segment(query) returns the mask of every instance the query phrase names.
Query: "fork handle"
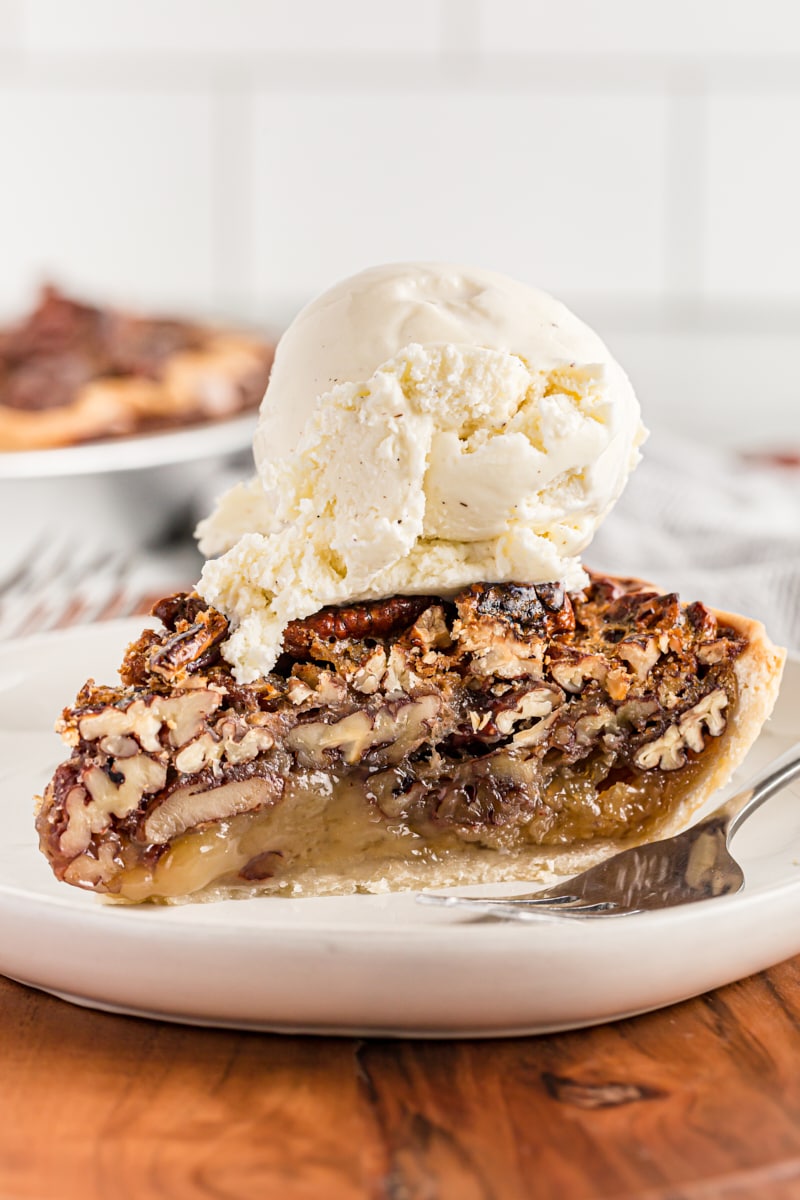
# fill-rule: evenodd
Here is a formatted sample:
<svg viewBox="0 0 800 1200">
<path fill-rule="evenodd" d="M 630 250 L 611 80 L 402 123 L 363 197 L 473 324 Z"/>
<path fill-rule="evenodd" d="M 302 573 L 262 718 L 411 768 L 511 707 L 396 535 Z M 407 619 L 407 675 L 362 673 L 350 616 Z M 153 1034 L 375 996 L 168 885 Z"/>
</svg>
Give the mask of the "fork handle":
<svg viewBox="0 0 800 1200">
<path fill-rule="evenodd" d="M 800 742 L 795 745 L 770 766 L 766 774 L 756 778 L 748 787 L 736 793 L 706 817 L 702 823 L 723 820 L 728 842 L 747 818 L 767 800 L 800 775 Z"/>
</svg>

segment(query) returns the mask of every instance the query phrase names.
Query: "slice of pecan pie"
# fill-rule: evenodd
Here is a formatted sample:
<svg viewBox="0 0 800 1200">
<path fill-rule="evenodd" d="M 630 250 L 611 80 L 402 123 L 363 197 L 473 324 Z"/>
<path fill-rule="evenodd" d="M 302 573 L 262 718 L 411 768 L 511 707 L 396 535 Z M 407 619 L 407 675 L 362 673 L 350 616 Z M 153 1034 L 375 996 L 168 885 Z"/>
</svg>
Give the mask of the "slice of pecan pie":
<svg viewBox="0 0 800 1200">
<path fill-rule="evenodd" d="M 273 345 L 257 335 L 180 320 L 144 317 L 78 302 L 49 287 L 43 290 L 36 310 L 18 325 L 0 330 L 0 450 L 22 450 L 53 447 L 179 426 L 226 417 L 258 405 L 264 393 L 273 356 Z"/>
<path fill-rule="evenodd" d="M 127 650 L 119 687 L 86 684 L 59 724 L 73 755 L 58 768 L 39 805 L 37 823 L 42 848 L 59 879 L 128 901 L 194 899 L 255 893 L 308 894 L 426 887 L 535 877 L 545 867 L 571 871 L 625 844 L 652 838 L 678 827 L 713 789 L 725 782 L 759 731 L 775 700 L 783 658 L 757 623 L 690 604 L 635 581 L 595 577 L 583 593 L 568 595 L 558 585 L 474 584 L 452 600 L 407 596 L 324 611 L 286 628 L 283 656 L 270 676 L 239 685 L 219 652 L 228 632 L 227 620 L 192 593 L 163 600 L 153 610 L 165 628 L 147 631 Z"/>
</svg>

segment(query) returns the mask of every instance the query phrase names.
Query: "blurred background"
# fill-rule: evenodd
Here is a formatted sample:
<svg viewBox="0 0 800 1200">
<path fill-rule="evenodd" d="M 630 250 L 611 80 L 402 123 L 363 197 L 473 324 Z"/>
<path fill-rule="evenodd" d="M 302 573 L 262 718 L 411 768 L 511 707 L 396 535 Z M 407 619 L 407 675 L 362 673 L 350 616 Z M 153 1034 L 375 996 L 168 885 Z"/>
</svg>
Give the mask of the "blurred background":
<svg viewBox="0 0 800 1200">
<path fill-rule="evenodd" d="M 0 129 L 4 159 L 0 211 L 3 234 L 0 316 L 21 314 L 44 278 L 94 298 L 164 310 L 254 318 L 279 329 L 308 296 L 367 264 L 409 258 L 459 259 L 507 272 L 559 295 L 605 337 L 634 380 L 648 425 L 719 445 L 773 447 L 800 441 L 796 368 L 800 322 L 800 155 L 800 9 L 790 0 L 679 0 L 657 5 L 628 0 L 258 0 L 69 0 L 0 0 Z"/>
</svg>

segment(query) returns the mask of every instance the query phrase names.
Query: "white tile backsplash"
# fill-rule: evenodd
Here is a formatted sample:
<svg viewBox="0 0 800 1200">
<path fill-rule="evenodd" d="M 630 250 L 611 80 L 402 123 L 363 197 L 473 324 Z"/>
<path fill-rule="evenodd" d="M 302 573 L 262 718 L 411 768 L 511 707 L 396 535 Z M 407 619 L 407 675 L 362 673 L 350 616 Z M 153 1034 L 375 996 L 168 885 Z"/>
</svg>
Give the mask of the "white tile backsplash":
<svg viewBox="0 0 800 1200">
<path fill-rule="evenodd" d="M 310 53 L 432 53 L 439 48 L 439 6 L 436 0 L 404 0 L 400 3 L 371 0 L 135 0 L 24 0 L 24 38 L 29 51 L 47 54 L 143 54 L 167 52 L 178 55 L 223 55 L 271 52 Z"/>
<path fill-rule="evenodd" d="M 48 274 L 102 298 L 282 318 L 313 291 L 374 261 L 420 257 L 469 260 L 512 273 L 556 292 L 606 331 L 634 377 L 641 372 L 650 419 L 735 440 L 800 432 L 788 371 L 800 327 L 800 157 L 795 151 L 800 115 L 800 6 L 790 0 L 673 0 L 669 5 L 622 0 L 143 0 L 0 0 L 0 135 L 3 147 L 0 226 L 4 231 L 0 311 L 21 311 L 36 281 Z"/>
<path fill-rule="evenodd" d="M 250 316 L 254 305 L 253 243 L 256 217 L 252 165 L 253 104 L 249 92 L 233 90 L 216 96 L 213 115 L 215 228 L 214 262 L 215 300 L 219 311 Z"/>
<path fill-rule="evenodd" d="M 104 295 L 158 305 L 185 304 L 206 308 L 213 303 L 214 203 L 210 99 L 206 96 L 20 88 L 0 88 L 0 143 L 3 147 L 3 173 L 10 186 L 0 187 L 0 227 L 5 231 L 0 303 L 5 310 L 22 305 L 23 297 L 38 280 L 51 278 Z"/>
<path fill-rule="evenodd" d="M 20 38 L 18 5 L 15 0 L 0 0 L 0 54 L 7 51 L 18 49 Z"/>
<path fill-rule="evenodd" d="M 791 0 L 671 0 L 667 4 L 642 0 L 522 0 L 480 0 L 480 42 L 487 53 L 550 54 L 598 58 L 607 55 L 639 55 L 688 58 L 774 54 L 781 56 L 800 53 L 800 7 Z"/>
<path fill-rule="evenodd" d="M 705 214 L 705 284 L 707 296 L 756 300 L 777 297 L 796 298 L 800 281 L 800 162 L 798 151 L 800 123 L 800 96 L 775 95 L 742 97 L 718 96 L 709 103 L 707 178 Z"/>
<path fill-rule="evenodd" d="M 370 262 L 410 259 L 468 260 L 507 271 L 556 291 L 659 292 L 663 284 L 665 100 L 647 96 L 632 106 L 625 97 L 604 95 L 484 94 L 448 90 L 420 95 L 386 94 L 366 100 L 359 94 L 298 93 L 284 98 L 267 93 L 258 98 L 255 123 L 256 281 L 260 296 L 276 290 L 315 290 Z"/>
<path fill-rule="evenodd" d="M 603 331 L 610 348 L 625 366 L 640 399 L 644 421 L 655 439 L 661 431 L 690 436 L 700 445 L 753 449 L 790 449 L 800 447 L 800 424 L 796 378 L 787 365 L 796 361 L 800 347 L 800 334 L 784 333 L 684 331 L 634 332 L 610 329 Z"/>
</svg>

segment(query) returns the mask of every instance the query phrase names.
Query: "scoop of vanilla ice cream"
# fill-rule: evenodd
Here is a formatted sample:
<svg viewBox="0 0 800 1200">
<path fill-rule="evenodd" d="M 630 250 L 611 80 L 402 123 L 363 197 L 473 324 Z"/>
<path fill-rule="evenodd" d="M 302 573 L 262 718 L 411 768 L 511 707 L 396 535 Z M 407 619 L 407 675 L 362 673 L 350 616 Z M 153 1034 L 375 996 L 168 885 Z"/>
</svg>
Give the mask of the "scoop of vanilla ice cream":
<svg viewBox="0 0 800 1200">
<path fill-rule="evenodd" d="M 448 593 L 475 581 L 558 581 L 577 589 L 586 581 L 578 556 L 623 488 L 645 436 L 631 383 L 596 335 L 553 298 L 495 273 L 423 264 L 375 268 L 338 285 L 304 309 L 280 341 L 255 440 L 258 479 L 234 489 L 199 531 L 203 553 L 224 554 L 205 565 L 198 590 L 230 618 L 233 632 L 223 651 L 241 682 L 249 682 L 275 665 L 287 623 L 328 605 L 404 593 Z"/>
</svg>

